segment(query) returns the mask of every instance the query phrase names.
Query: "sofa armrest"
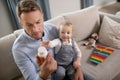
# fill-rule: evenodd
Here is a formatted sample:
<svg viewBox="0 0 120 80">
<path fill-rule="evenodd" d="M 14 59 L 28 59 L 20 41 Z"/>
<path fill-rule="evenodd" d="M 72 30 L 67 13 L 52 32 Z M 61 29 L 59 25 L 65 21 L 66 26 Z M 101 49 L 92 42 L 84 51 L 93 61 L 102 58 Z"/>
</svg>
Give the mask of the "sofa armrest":
<svg viewBox="0 0 120 80">
<path fill-rule="evenodd" d="M 10 34 L 1 38 L 0 39 L 0 80 L 12 80 L 17 77 L 21 76 L 21 73 L 18 68 L 14 61 L 12 53 L 12 47 L 13 43 L 16 38 L 17 37 L 13 34 Z"/>
</svg>

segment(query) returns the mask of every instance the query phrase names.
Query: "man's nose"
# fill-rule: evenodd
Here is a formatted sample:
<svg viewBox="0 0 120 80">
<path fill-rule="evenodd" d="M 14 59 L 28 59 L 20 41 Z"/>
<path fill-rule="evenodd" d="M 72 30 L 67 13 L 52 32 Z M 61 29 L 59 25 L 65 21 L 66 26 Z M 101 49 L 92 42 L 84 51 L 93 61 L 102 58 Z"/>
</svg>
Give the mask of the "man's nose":
<svg viewBox="0 0 120 80">
<path fill-rule="evenodd" d="M 36 25 L 34 25 L 33 30 L 33 32 L 35 32 L 39 31 L 39 27 Z"/>
</svg>

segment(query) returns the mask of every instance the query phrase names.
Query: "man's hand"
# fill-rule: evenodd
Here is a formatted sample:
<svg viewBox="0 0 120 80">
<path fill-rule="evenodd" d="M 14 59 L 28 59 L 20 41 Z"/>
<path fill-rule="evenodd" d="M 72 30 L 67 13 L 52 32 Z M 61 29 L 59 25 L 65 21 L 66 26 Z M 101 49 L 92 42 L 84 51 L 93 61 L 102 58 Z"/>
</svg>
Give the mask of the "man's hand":
<svg viewBox="0 0 120 80">
<path fill-rule="evenodd" d="M 37 55 L 36 59 L 38 66 L 40 70 L 40 74 L 39 72 L 40 77 L 44 79 L 48 79 L 51 75 L 57 68 L 57 63 L 54 59 L 50 53 L 49 52 L 44 62 L 42 63 L 41 63 L 39 55 L 38 57 Z"/>
<path fill-rule="evenodd" d="M 81 67 L 77 67 L 79 68 L 76 68 L 75 77 L 74 75 L 74 80 L 84 80 L 82 71 Z"/>
</svg>

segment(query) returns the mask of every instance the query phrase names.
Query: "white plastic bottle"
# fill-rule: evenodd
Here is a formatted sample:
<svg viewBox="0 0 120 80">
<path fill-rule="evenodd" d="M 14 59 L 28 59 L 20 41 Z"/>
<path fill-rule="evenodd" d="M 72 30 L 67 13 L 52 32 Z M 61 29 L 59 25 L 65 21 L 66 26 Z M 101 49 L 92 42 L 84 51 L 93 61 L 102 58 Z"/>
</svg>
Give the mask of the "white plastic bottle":
<svg viewBox="0 0 120 80">
<path fill-rule="evenodd" d="M 40 58 L 41 62 L 45 62 L 44 61 L 48 53 L 47 49 L 44 47 L 39 47 L 38 50 L 38 55 Z"/>
</svg>

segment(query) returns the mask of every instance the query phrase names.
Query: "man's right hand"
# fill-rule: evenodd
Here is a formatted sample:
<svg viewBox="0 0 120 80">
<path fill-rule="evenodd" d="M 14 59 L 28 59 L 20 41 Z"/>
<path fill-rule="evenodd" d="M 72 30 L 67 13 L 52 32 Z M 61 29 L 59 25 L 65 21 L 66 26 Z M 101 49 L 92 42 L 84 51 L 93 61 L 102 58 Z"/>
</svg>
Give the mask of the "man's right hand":
<svg viewBox="0 0 120 80">
<path fill-rule="evenodd" d="M 57 63 L 55 59 L 54 61 L 54 59 L 50 53 L 49 52 L 44 62 L 42 63 L 41 64 L 40 57 L 38 56 L 36 56 L 36 60 L 39 68 L 40 69 L 39 76 L 44 79 L 48 79 L 51 75 L 57 68 Z"/>
</svg>

